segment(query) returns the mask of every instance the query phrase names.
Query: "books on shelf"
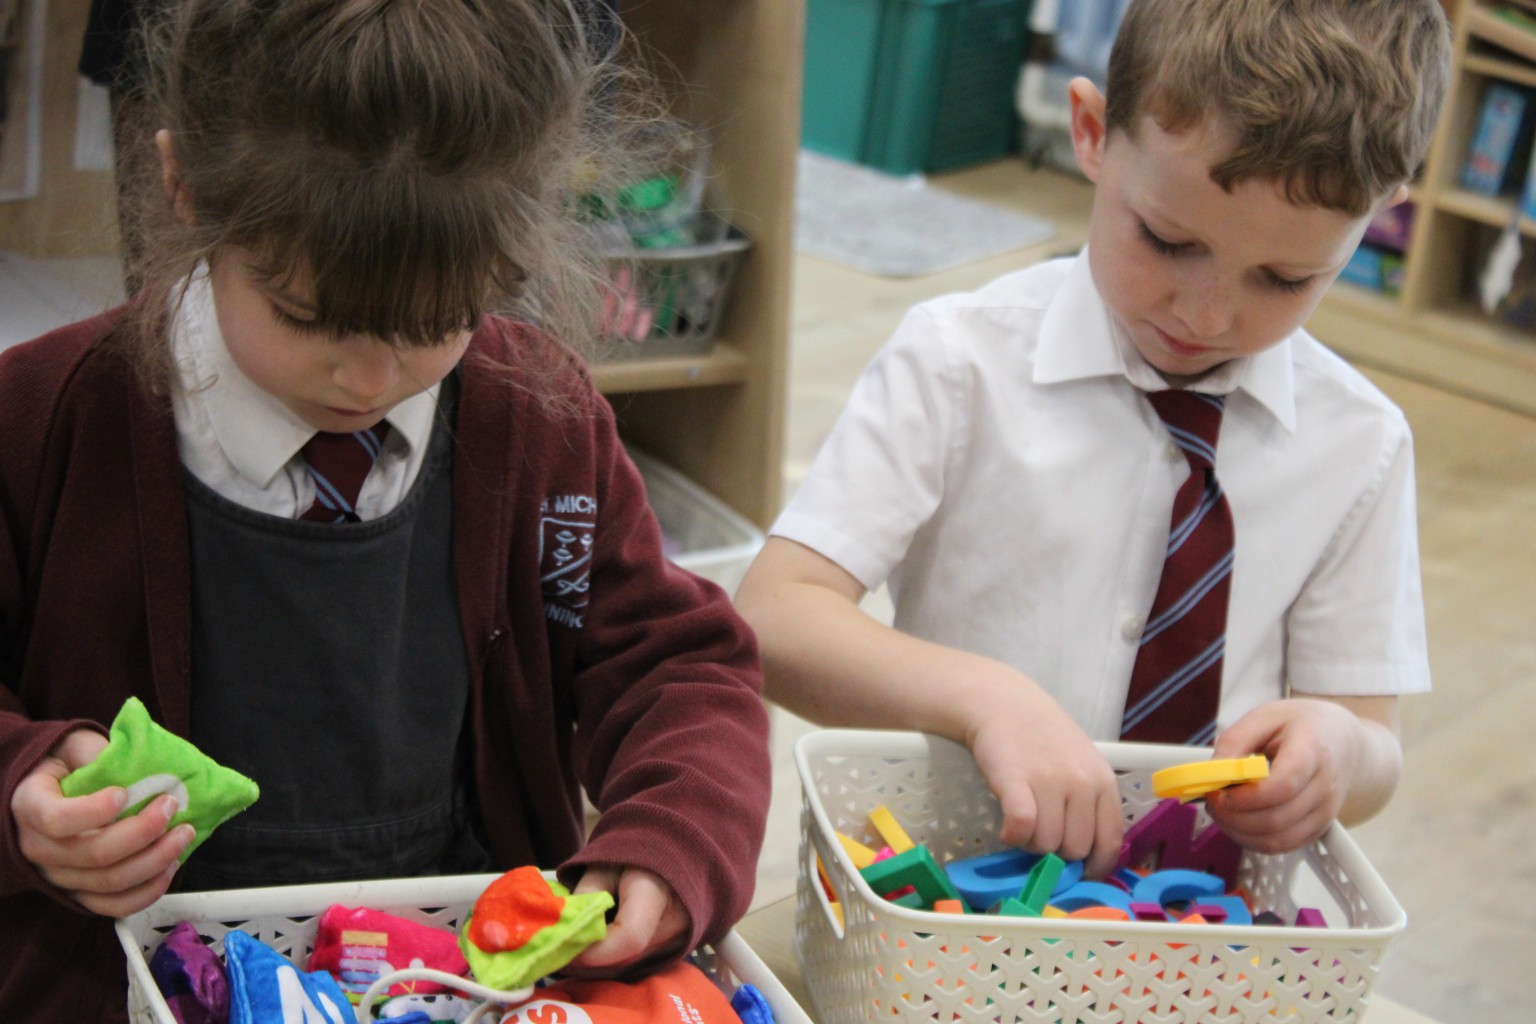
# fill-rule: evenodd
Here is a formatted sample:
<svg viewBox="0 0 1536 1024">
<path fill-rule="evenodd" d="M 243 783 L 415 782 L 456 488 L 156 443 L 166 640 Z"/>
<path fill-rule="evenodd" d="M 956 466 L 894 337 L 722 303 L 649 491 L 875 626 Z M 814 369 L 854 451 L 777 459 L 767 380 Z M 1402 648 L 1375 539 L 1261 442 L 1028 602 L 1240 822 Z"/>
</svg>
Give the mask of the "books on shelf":
<svg viewBox="0 0 1536 1024">
<path fill-rule="evenodd" d="M 1532 128 L 1536 121 L 1536 108 L 1530 91 L 1504 82 L 1493 82 L 1485 91 L 1476 129 L 1460 177 L 1462 187 L 1473 192 L 1493 196 L 1518 190 L 1523 182 L 1530 154 Z"/>
<path fill-rule="evenodd" d="M 1401 292 L 1404 280 L 1404 257 L 1400 252 L 1396 252 L 1363 242 L 1355 251 L 1339 276 L 1339 280 L 1390 296 L 1398 296 Z"/>
<path fill-rule="evenodd" d="M 1536 0 L 1506 0 L 1506 2 L 1500 3 L 1491 8 L 1491 13 L 1495 16 L 1522 27 L 1536 31 Z"/>
<path fill-rule="evenodd" d="M 1480 1 L 1467 0 L 1466 17 L 1472 36 L 1527 60 L 1536 60 L 1536 28 L 1527 10 L 1536 10 L 1525 0 L 1518 0 L 1518 7 L 1505 3 L 1490 6 Z"/>
<path fill-rule="evenodd" d="M 1525 180 L 1521 196 L 1520 211 L 1523 217 L 1536 220 L 1536 147 L 1533 147 L 1533 152 L 1528 162 L 1525 174 Z"/>
<path fill-rule="evenodd" d="M 1368 225 L 1364 237 L 1365 242 L 1377 247 L 1405 254 L 1409 247 L 1417 205 L 1410 199 L 1396 205 L 1383 208 L 1374 215 Z"/>
</svg>

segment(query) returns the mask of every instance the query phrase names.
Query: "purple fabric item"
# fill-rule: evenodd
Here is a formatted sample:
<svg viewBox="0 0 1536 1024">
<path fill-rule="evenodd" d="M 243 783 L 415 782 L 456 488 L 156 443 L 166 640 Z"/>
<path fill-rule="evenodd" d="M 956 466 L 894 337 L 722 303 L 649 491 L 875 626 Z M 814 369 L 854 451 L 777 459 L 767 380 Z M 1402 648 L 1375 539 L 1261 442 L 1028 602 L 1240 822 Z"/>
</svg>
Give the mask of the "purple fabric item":
<svg viewBox="0 0 1536 1024">
<path fill-rule="evenodd" d="M 228 1021 L 229 999 L 227 979 L 220 958 L 204 941 L 191 922 L 183 921 L 170 931 L 152 956 L 149 966 L 153 978 L 178 1024 L 224 1024 Z"/>
</svg>

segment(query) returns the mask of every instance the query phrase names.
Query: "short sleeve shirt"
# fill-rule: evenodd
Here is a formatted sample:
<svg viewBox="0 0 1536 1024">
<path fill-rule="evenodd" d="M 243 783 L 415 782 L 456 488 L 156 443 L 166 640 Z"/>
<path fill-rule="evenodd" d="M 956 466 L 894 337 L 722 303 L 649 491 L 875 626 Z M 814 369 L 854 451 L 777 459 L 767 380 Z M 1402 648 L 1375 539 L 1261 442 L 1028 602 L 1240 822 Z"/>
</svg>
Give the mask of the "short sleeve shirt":
<svg viewBox="0 0 1536 1024">
<path fill-rule="evenodd" d="M 1041 684 L 1096 739 L 1116 739 L 1141 631 L 1160 576 L 1173 496 L 1190 469 L 1143 394 L 1166 386 L 1122 337 L 1093 285 L 1086 253 L 1005 276 L 975 293 L 942 297 L 914 307 L 856 384 L 849 405 L 771 533 L 804 544 L 840 565 L 870 589 L 888 581 L 901 631 L 1008 663 Z M 1289 691 L 1332 696 L 1412 693 L 1430 688 L 1418 552 L 1411 435 L 1403 414 L 1375 386 L 1301 330 L 1261 354 L 1224 365 L 1196 386 L 1227 395 L 1216 466 L 1233 511 L 1236 538 L 1219 727 Z"/>
</svg>

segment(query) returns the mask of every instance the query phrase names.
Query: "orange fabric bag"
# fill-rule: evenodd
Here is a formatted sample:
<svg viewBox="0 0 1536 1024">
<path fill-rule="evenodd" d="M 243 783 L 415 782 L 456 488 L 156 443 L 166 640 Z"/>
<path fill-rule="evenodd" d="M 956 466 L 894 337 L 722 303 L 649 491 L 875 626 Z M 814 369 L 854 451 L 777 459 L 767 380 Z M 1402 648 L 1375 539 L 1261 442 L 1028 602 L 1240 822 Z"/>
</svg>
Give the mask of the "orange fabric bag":
<svg viewBox="0 0 1536 1024">
<path fill-rule="evenodd" d="M 501 1024 L 741 1024 L 727 997 L 697 966 L 684 962 L 634 982 L 568 979 L 538 990 L 529 1001 L 509 1009 L 501 1018 Z"/>
</svg>

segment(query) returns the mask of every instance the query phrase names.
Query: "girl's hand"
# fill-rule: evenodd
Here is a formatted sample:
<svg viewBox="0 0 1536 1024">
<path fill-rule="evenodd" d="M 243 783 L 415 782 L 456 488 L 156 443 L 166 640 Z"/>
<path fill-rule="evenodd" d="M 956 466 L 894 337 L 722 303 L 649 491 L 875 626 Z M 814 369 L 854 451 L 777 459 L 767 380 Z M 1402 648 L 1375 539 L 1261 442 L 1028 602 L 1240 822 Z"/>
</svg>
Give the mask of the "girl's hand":
<svg viewBox="0 0 1536 1024">
<path fill-rule="evenodd" d="M 1066 860 L 1086 860 L 1085 873 L 1100 878 L 1112 870 L 1120 854 L 1123 829 L 1121 804 L 1114 772 L 1087 735 L 1067 713 L 1048 698 L 1025 707 L 1013 702 L 989 701 L 978 707 L 977 721 L 966 732 L 966 743 L 993 792 L 998 796 L 1003 814 L 1002 841 L 1037 853 L 1054 852 Z"/>
<path fill-rule="evenodd" d="M 1335 818 L 1341 816 L 1356 786 L 1362 755 L 1385 725 L 1360 718 L 1347 707 L 1328 699 L 1291 698 L 1260 706 L 1238 720 L 1216 740 L 1213 757 L 1220 759 L 1263 753 L 1270 759 L 1269 777 L 1214 792 L 1206 796 L 1206 806 L 1213 819 L 1239 844 L 1262 852 L 1277 853 L 1296 849 L 1320 837 Z"/>
<path fill-rule="evenodd" d="M 592 977 L 613 977 L 638 964 L 678 952 L 691 931 L 690 917 L 670 887 L 656 874 L 642 869 L 595 865 L 587 868 L 573 892 L 607 891 L 615 896 L 616 916 L 608 926 L 605 938 L 589 947 L 564 970 L 569 974 Z"/>
<path fill-rule="evenodd" d="M 75 730 L 66 735 L 34 772 L 27 776 L 15 789 L 10 807 L 21 851 L 49 883 L 67 892 L 86 909 L 105 916 L 121 916 L 145 909 L 165 893 L 177 866 L 177 859 L 193 837 L 193 828 L 187 824 L 167 833 L 166 826 L 178 808 L 171 797 L 159 797 L 135 815 L 120 822 L 113 821 L 125 805 L 128 793 L 121 787 L 110 787 L 89 795 L 72 798 L 63 797 L 59 783 L 68 773 L 94 760 L 107 745 L 106 738 L 91 730 Z"/>
</svg>

